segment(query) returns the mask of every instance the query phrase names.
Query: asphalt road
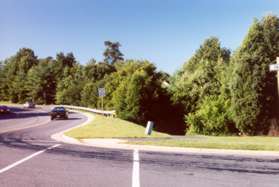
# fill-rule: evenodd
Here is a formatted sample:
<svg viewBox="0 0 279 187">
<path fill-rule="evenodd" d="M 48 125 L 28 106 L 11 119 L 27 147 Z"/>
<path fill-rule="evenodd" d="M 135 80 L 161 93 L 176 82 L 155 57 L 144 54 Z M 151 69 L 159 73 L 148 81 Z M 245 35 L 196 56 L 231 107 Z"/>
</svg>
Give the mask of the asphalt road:
<svg viewBox="0 0 279 187">
<path fill-rule="evenodd" d="M 271 157 L 254 157 L 203 155 L 191 154 L 159 153 L 138 151 L 127 151 L 112 149 L 105 149 L 66 144 L 60 143 L 50 139 L 50 135 L 80 124 L 86 120 L 85 116 L 75 113 L 70 113 L 70 120 L 60 120 L 50 121 L 47 113 L 47 109 L 41 109 L 25 110 L 14 108 L 15 113 L 10 115 L 0 116 L 0 186 L 92 186 L 118 186 L 122 187 L 131 186 L 144 186 L 148 187 L 161 186 L 171 187 L 176 186 L 256 186 L 262 187 L 269 186 L 279 187 L 279 158 Z"/>
</svg>

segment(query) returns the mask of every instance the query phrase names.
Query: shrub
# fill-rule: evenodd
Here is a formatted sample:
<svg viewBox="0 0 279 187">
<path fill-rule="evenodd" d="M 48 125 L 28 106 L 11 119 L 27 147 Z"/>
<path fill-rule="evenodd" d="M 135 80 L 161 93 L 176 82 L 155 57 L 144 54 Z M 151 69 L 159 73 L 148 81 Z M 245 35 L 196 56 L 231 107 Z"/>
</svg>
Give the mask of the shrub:
<svg viewBox="0 0 279 187">
<path fill-rule="evenodd" d="M 187 116 L 186 117 L 186 121 L 189 126 L 189 130 L 188 133 L 191 134 L 196 134 L 194 133 L 209 135 L 216 135 L 229 134 L 233 132 L 237 132 L 231 120 L 231 114 L 229 108 L 230 105 L 229 100 L 225 100 L 222 96 L 207 96 L 198 107 L 198 111 L 191 113 Z"/>
</svg>

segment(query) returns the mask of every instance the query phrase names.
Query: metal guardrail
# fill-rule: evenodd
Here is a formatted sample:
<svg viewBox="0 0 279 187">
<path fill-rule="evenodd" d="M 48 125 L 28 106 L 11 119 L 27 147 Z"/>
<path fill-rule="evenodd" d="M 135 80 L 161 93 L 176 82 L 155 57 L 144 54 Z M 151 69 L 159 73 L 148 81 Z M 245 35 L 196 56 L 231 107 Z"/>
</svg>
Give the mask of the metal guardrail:
<svg viewBox="0 0 279 187">
<path fill-rule="evenodd" d="M 94 109 L 83 107 L 74 106 L 68 105 L 60 105 L 62 106 L 69 109 L 83 110 L 84 111 L 91 112 L 97 114 L 103 115 L 105 116 L 109 116 L 116 117 L 116 112 L 115 110 L 109 111 Z"/>
</svg>

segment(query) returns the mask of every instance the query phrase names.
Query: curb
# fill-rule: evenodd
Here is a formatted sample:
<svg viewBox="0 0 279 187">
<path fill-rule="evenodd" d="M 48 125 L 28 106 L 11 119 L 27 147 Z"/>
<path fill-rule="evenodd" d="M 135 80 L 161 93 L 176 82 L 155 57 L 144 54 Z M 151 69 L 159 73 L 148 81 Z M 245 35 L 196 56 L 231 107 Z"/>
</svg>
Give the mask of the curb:
<svg viewBox="0 0 279 187">
<path fill-rule="evenodd" d="M 71 130 L 87 125 L 90 121 L 94 119 L 93 117 L 88 115 L 89 114 L 83 113 L 81 114 L 85 115 L 87 117 L 87 121 L 77 126 L 73 127 L 70 128 L 58 133 L 51 135 L 51 139 L 55 140 L 56 141 L 65 143 L 74 144 L 83 145 L 78 139 L 72 138 L 68 136 L 64 135 L 66 134 L 63 134 Z M 70 110 L 72 111 L 82 113 L 80 111 Z"/>
<path fill-rule="evenodd" d="M 189 154 L 208 155 L 232 156 L 236 156 L 257 157 L 265 156 L 268 157 L 279 157 L 279 151 L 264 151 L 242 150 L 220 149 L 195 148 L 179 147 L 156 146 L 148 145 L 142 145 L 126 144 L 127 142 L 126 140 L 118 139 L 82 139 L 79 143 L 88 146 L 103 148 L 115 149 L 132 150 L 137 149 L 141 151 L 157 152 L 174 153 L 185 153 Z"/>
</svg>

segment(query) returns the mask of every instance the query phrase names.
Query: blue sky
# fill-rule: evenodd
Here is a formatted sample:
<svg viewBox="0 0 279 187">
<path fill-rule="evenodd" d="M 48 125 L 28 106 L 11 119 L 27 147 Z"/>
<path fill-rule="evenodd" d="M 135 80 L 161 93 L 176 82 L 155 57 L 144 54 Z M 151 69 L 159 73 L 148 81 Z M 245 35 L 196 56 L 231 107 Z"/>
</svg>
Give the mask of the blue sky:
<svg viewBox="0 0 279 187">
<path fill-rule="evenodd" d="M 122 45 L 121 50 L 127 59 L 149 60 L 157 65 L 158 69 L 171 73 L 175 72 L 195 51 L 205 39 L 211 36 L 217 36 L 224 46 L 234 50 L 240 45 L 246 33 L 254 18 L 260 18 L 269 13 L 279 15 L 279 0 L 0 0 L 0 59 L 4 59 L 16 53 L 19 48 L 26 47 L 32 48 L 39 57 L 55 56 L 57 52 L 72 52 L 80 63 L 84 64 L 92 58 L 103 60 L 104 40 L 119 41 Z"/>
</svg>

